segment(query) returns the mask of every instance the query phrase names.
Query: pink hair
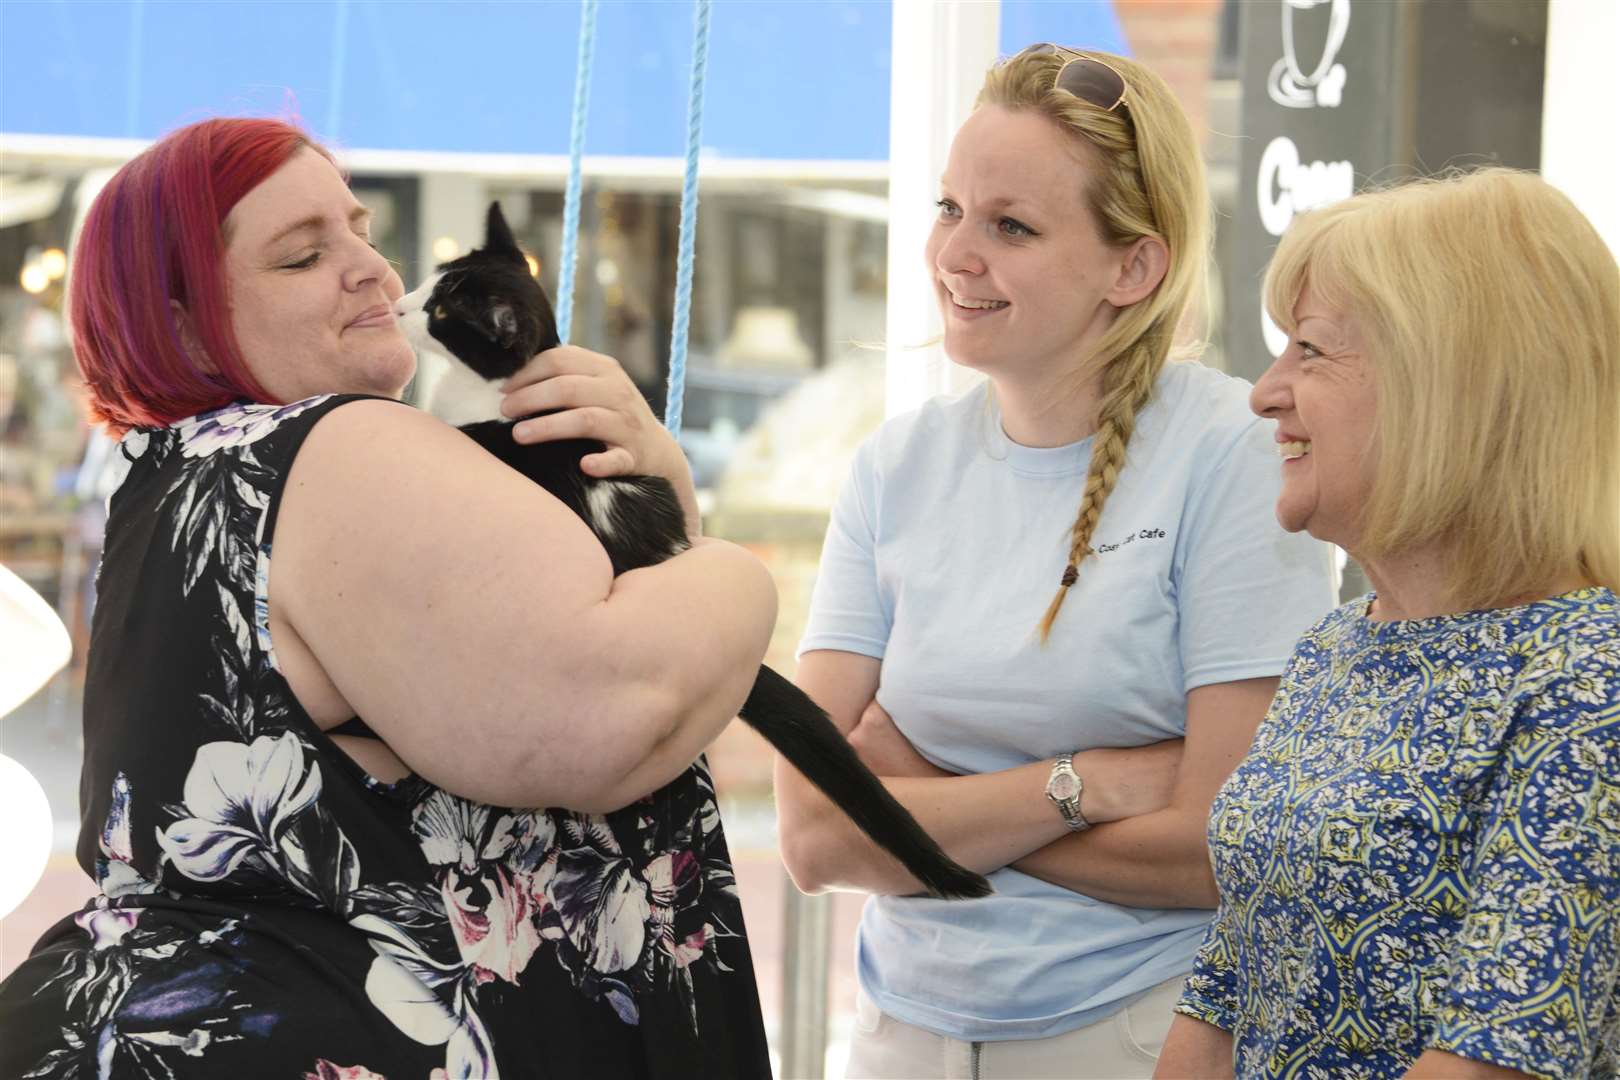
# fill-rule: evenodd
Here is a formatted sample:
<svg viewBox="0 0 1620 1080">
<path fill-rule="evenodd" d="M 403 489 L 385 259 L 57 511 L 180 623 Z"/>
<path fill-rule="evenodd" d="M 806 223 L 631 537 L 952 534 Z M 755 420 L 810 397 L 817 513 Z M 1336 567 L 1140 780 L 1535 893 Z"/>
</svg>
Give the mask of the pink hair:
<svg viewBox="0 0 1620 1080">
<path fill-rule="evenodd" d="M 277 119 L 222 118 L 199 122 L 172 132 L 121 168 L 96 197 L 76 244 L 69 300 L 75 354 L 88 389 L 92 416 L 117 437 L 133 426 L 159 426 L 242 399 L 275 402 L 248 370 L 232 332 L 224 260 L 223 222 L 237 202 L 307 145 L 328 157 L 299 127 Z M 184 311 L 190 335 L 184 335 L 175 305 Z"/>
</svg>

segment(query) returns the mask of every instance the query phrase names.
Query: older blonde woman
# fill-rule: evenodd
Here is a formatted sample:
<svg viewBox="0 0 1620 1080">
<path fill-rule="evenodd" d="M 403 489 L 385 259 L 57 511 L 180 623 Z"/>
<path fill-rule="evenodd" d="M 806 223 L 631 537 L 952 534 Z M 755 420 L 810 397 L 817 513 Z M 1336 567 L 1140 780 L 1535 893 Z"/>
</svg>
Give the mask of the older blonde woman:
<svg viewBox="0 0 1620 1080">
<path fill-rule="evenodd" d="M 1253 748 L 1216 797 L 1208 834 L 1222 901 L 1179 1006 L 1158 1076 L 1467 1077 L 1615 1077 L 1620 1057 L 1620 605 L 1620 279 L 1613 256 L 1569 200 L 1533 175 L 1488 171 L 1356 197 L 1302 218 L 1282 242 L 1266 279 L 1267 307 L 1293 340 L 1253 392 L 1254 411 L 1277 420 L 1284 481 L 1276 512 L 1283 526 L 1344 545 L 1365 568 L 1376 591 L 1335 611 L 1300 641 Z"/>
</svg>

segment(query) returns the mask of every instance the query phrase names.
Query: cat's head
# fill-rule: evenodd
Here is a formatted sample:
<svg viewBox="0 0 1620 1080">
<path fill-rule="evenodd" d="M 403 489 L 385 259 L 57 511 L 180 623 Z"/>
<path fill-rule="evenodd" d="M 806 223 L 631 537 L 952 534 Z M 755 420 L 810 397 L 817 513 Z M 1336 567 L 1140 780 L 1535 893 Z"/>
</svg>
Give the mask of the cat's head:
<svg viewBox="0 0 1620 1080">
<path fill-rule="evenodd" d="M 433 275 L 394 305 L 401 329 L 414 347 L 448 354 L 487 380 L 504 380 L 517 372 L 534 354 L 559 344 L 554 311 L 507 224 L 498 201 L 489 206 L 484 245 L 456 259 L 439 265 Z"/>
</svg>

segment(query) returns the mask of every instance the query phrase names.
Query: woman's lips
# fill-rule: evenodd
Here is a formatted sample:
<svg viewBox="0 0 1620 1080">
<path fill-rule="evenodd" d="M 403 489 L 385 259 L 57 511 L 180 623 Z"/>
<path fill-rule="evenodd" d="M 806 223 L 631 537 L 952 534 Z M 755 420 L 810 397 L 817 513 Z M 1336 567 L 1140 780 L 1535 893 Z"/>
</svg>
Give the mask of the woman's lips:
<svg viewBox="0 0 1620 1080">
<path fill-rule="evenodd" d="M 957 319 L 972 320 L 992 316 L 1010 307 L 1010 303 L 1006 301 L 959 297 L 945 289 L 945 297 L 950 315 Z"/>
<path fill-rule="evenodd" d="M 362 328 L 368 328 L 393 325 L 395 321 L 395 316 L 391 306 L 386 304 L 380 304 L 366 310 L 348 324 L 345 329 Z"/>
</svg>

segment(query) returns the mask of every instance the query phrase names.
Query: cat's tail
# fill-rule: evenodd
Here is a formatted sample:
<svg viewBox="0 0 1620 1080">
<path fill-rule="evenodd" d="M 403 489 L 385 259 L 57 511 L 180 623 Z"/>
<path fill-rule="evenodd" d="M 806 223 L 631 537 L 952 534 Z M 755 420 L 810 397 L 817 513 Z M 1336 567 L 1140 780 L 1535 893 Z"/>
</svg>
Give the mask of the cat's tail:
<svg viewBox="0 0 1620 1080">
<path fill-rule="evenodd" d="M 869 770 L 826 715 L 804 692 L 767 666 L 761 667 L 753 688 L 739 714 L 814 785 L 829 797 L 868 837 L 901 862 L 932 896 L 946 899 L 983 897 L 992 891 L 987 879 L 951 860 L 910 814 Z"/>
</svg>

